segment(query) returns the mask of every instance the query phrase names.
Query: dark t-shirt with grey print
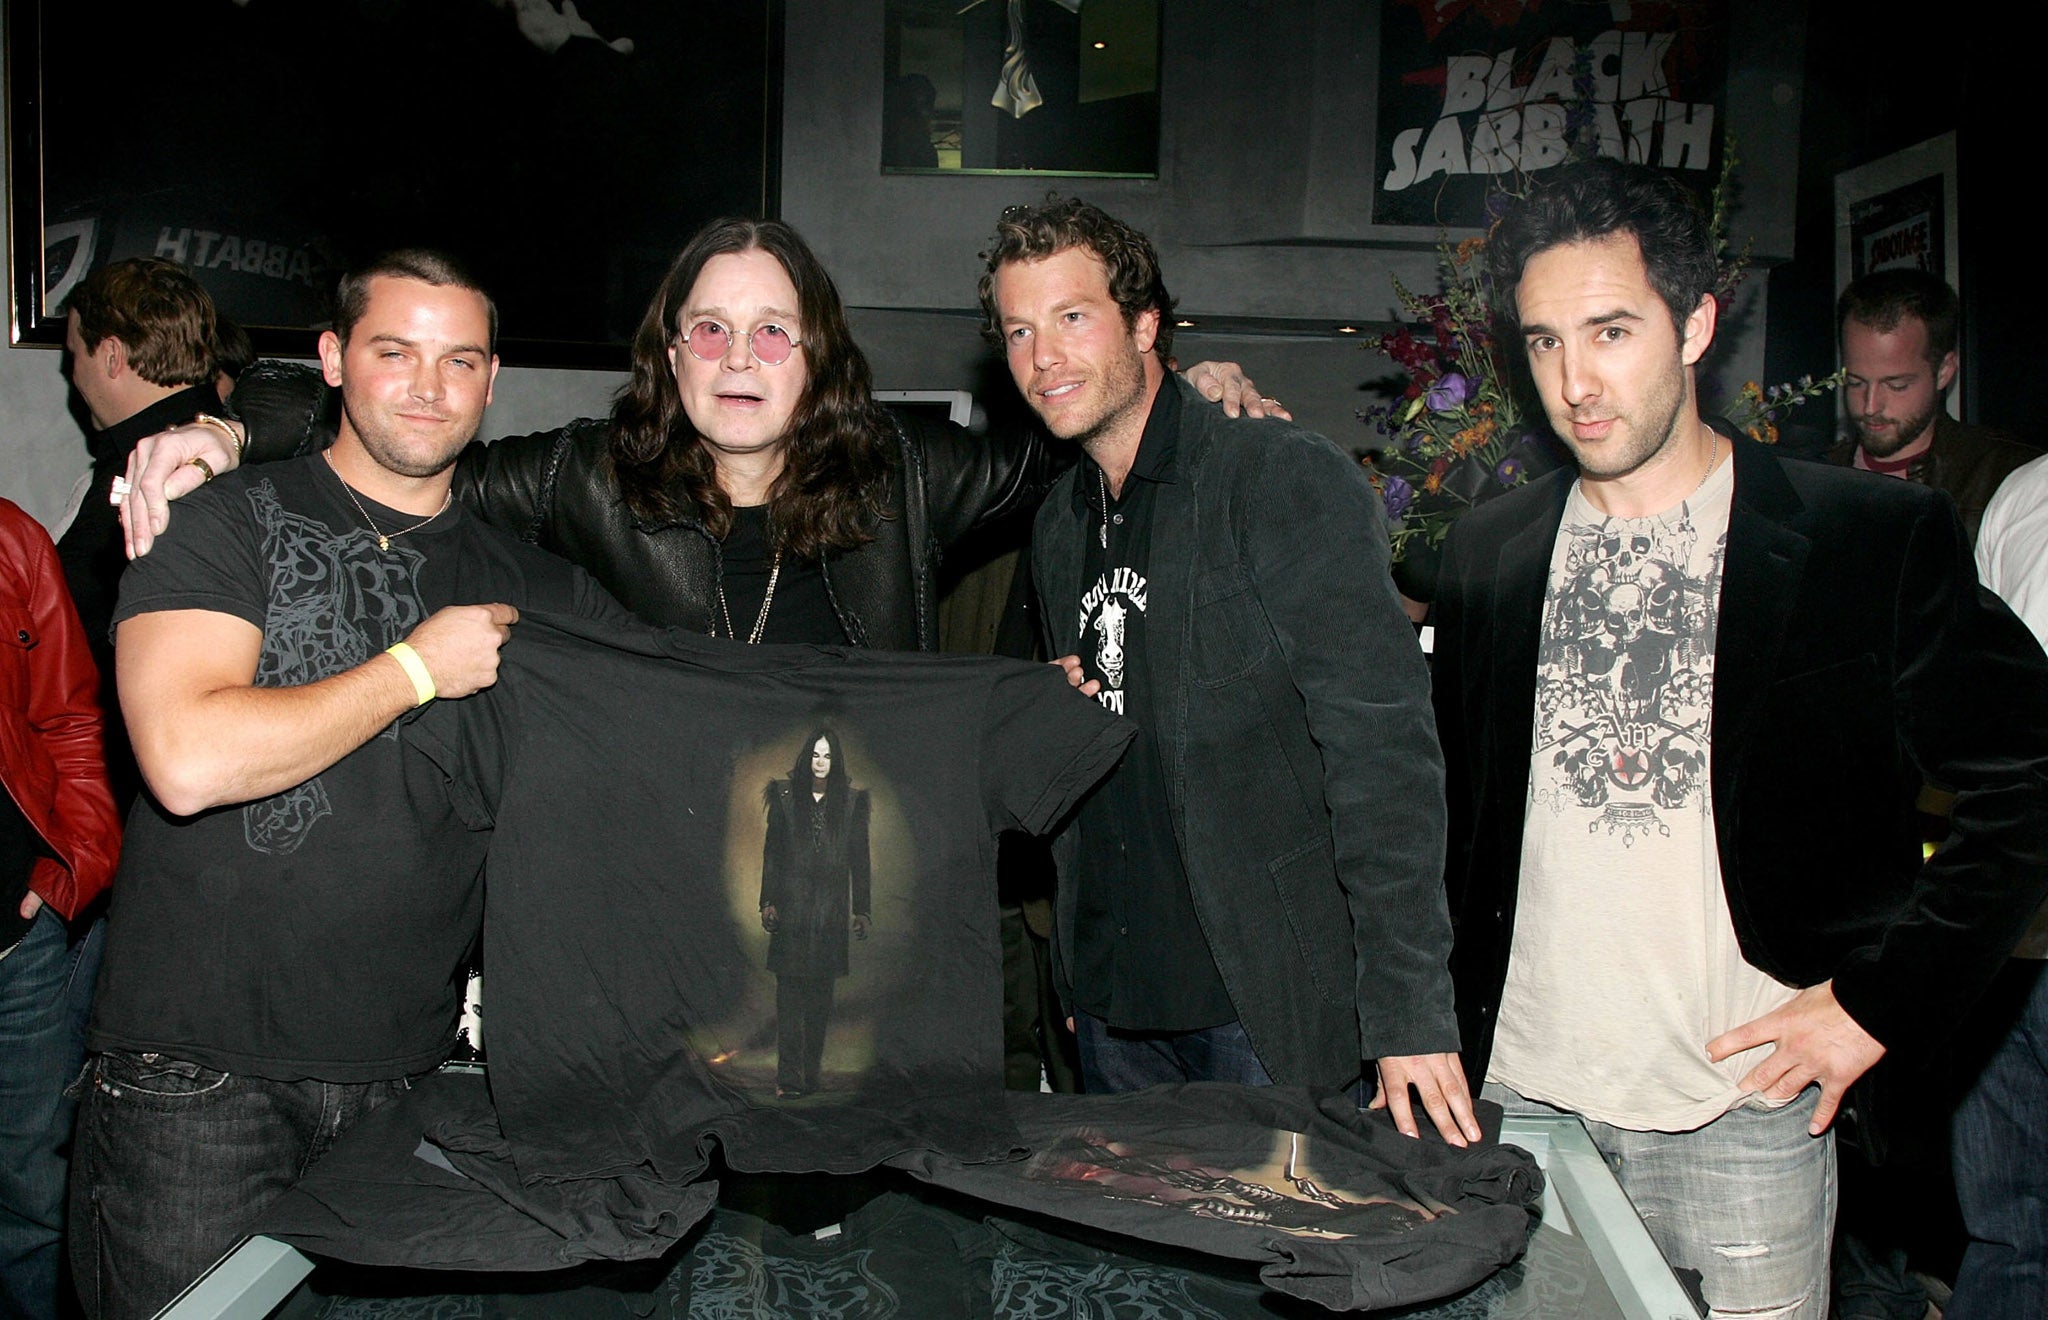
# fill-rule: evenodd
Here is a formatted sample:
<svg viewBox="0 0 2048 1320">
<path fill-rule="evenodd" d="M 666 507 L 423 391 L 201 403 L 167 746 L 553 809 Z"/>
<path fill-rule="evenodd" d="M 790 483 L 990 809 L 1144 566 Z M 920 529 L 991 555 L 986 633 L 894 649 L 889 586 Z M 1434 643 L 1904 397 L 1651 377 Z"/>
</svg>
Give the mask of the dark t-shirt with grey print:
<svg viewBox="0 0 2048 1320">
<path fill-rule="evenodd" d="M 395 724 L 305 783 L 263 799 L 179 819 L 146 794 L 131 811 L 91 1035 L 92 1048 L 157 1051 L 223 1071 L 344 1082 L 383 1079 L 420 1071 L 446 1057 L 455 1030 L 462 962 L 479 929 L 482 840 L 455 816 L 439 778 L 400 751 Z M 301 686 L 346 671 L 400 640 L 444 605 L 494 602 L 595 617 L 627 617 L 580 569 L 482 524 L 458 505 L 382 548 L 323 455 L 229 473 L 181 502 L 168 532 L 124 576 L 115 623 L 147 612 L 201 610 L 242 618 L 264 633 L 254 682 L 259 687 Z M 420 520 L 364 499 L 363 506 L 386 532 Z"/>
</svg>

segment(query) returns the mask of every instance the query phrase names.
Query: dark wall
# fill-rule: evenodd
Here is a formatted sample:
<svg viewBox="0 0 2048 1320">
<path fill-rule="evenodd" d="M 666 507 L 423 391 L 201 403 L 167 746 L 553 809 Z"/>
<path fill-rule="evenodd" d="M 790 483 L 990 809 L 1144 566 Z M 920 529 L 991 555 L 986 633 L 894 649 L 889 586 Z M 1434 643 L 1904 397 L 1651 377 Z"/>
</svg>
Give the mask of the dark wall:
<svg viewBox="0 0 2048 1320">
<path fill-rule="evenodd" d="M 1907 24 L 1884 21 L 1867 5 L 1848 0 L 1811 0 L 1796 211 L 1796 259 L 1771 271 L 1766 366 L 1771 379 L 1833 369 L 1837 359 L 1833 320 L 1835 288 L 1834 175 L 1950 131 L 1957 133 L 1958 245 L 1964 306 L 1962 414 L 1966 421 L 2009 429 L 2038 444 L 2047 437 L 2034 415 L 2029 382 L 2039 374 L 2045 348 L 2041 322 L 2022 297 L 2038 246 L 2033 206 L 2024 203 L 2039 90 L 2009 62 L 1992 59 L 1993 25 L 1959 14 L 1948 24 L 1926 16 Z"/>
</svg>

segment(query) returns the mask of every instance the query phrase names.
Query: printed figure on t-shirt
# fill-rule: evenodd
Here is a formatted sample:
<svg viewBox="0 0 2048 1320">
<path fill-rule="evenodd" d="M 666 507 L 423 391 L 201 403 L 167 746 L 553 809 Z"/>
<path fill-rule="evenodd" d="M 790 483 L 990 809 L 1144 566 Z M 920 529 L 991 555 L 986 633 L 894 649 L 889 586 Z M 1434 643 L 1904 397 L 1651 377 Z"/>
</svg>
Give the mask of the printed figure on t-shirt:
<svg viewBox="0 0 2048 1320">
<path fill-rule="evenodd" d="M 1298 1132 L 1274 1131 L 1271 1159 L 1258 1167 L 1226 1169 L 1205 1162 L 1198 1150 L 1180 1143 L 1116 1140 L 1098 1129 L 1076 1129 L 1033 1159 L 1027 1176 L 1038 1181 L 1083 1183 L 1110 1196 L 1172 1208 L 1200 1217 L 1261 1225 L 1292 1236 L 1342 1238 L 1362 1233 L 1407 1230 L 1449 1209 L 1377 1195 L 1356 1195 L 1324 1186 L 1308 1163 L 1308 1137 Z"/>
<path fill-rule="evenodd" d="M 1708 809 L 1701 793 L 1713 686 L 1714 615 L 1726 539 L 1725 530 L 1710 539 L 1687 505 L 1635 534 L 1619 535 L 1598 521 L 1569 522 L 1554 609 L 1546 618 L 1539 642 L 1536 753 L 1551 767 L 1532 791 L 1534 805 L 1632 845 L 1639 835 L 1672 833 L 1668 813 L 1688 806 L 1697 816 Z"/>
<path fill-rule="evenodd" d="M 766 967 L 776 975 L 777 1096 L 791 1099 L 819 1090 L 835 980 L 849 974 L 849 936 L 865 941 L 871 921 L 870 795 L 852 786 L 837 734 L 822 728 L 804 742 L 788 776 L 769 782 L 764 793 L 768 822 L 764 837 L 759 918 L 770 939 Z"/>
</svg>

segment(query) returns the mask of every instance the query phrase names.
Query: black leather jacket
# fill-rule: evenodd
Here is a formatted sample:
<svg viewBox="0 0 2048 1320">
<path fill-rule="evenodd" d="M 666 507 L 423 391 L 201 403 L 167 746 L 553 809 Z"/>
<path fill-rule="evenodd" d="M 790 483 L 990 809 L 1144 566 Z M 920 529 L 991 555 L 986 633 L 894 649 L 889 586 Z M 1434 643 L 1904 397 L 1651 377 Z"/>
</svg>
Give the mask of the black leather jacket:
<svg viewBox="0 0 2048 1320">
<path fill-rule="evenodd" d="M 626 507 L 611 476 L 605 419 L 582 419 L 557 430 L 470 445 L 458 464 L 454 490 L 486 520 L 585 568 L 626 606 L 651 622 L 709 632 L 719 572 L 719 546 L 694 516 L 658 526 L 641 521 Z M 894 413 L 899 451 L 887 502 L 888 515 L 867 545 L 828 556 L 823 567 L 829 598 L 853 645 L 900 650 L 936 650 L 938 567 L 944 551 L 979 526 L 1036 506 L 1071 455 L 1054 454 L 1042 434 L 976 437 L 957 426 L 909 413 Z M 324 448 L 334 434 L 334 405 L 316 372 L 295 364 L 259 363 L 238 383 L 234 404 L 250 429 L 250 459 L 277 458 Z"/>
</svg>

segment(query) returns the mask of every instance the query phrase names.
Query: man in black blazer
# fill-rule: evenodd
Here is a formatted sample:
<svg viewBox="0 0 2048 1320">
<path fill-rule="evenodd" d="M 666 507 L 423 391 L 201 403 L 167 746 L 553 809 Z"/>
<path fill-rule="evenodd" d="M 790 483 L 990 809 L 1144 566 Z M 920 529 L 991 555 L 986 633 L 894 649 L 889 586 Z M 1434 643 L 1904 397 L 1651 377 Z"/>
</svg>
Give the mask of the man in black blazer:
<svg viewBox="0 0 2048 1320">
<path fill-rule="evenodd" d="M 1075 1021 L 1084 1086 L 1098 1092 L 1200 1080 L 1352 1089 L 1365 1077 L 1408 1136 L 1421 1130 L 1409 1091 L 1445 1140 L 1461 1145 L 1480 1136 L 1458 1056 L 1447 961 L 1451 934 L 1439 883 L 1441 785 L 1423 662 L 1390 581 L 1381 507 L 1358 464 L 1324 438 L 1278 420 L 1210 418 L 1168 373 L 1174 308 L 1148 238 L 1079 198 L 1007 209 L 986 258 L 981 294 L 989 337 L 1002 345 L 1015 383 L 1049 430 L 1084 453 L 1049 495 L 1034 524 L 1032 569 L 1046 644 L 1080 690 L 1140 725 L 1133 748 L 1055 842 L 1054 978 Z"/>
<path fill-rule="evenodd" d="M 1763 446 L 1718 432 L 1699 415 L 1693 374 L 1716 329 L 1714 248 L 1706 220 L 1680 185 L 1644 167 L 1603 160 L 1553 170 L 1496 228 L 1487 253 L 1498 306 L 1517 328 L 1547 414 L 1579 463 L 1471 512 L 1448 538 L 1436 610 L 1436 703 L 1450 786 L 1449 892 L 1457 935 L 1452 964 L 1468 1072 L 1500 1100 L 1579 1113 L 1673 1265 L 1698 1271 L 1713 1308 L 1824 1317 L 1834 1186 L 1831 1122 L 1847 1088 L 1889 1052 L 1908 1061 L 1951 1026 L 2002 960 L 2048 882 L 2048 662 L 2010 612 L 1977 586 L 1964 533 L 1947 498 L 1923 488 L 1820 465 L 1783 462 Z M 1923 866 L 1911 807 L 1924 778 L 1957 791 L 1952 837 Z"/>
</svg>

